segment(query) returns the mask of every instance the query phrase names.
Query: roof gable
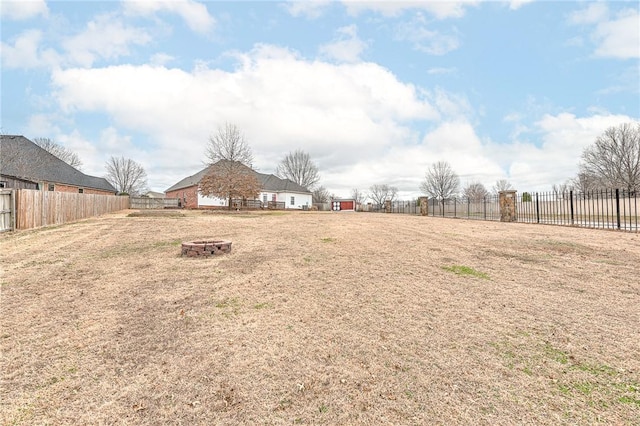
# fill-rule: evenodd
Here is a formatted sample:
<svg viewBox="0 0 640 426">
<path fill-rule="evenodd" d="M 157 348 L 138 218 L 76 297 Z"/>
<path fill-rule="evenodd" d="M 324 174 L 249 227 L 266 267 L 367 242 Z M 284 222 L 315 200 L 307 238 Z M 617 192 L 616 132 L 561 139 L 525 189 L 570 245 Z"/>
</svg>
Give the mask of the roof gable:
<svg viewBox="0 0 640 426">
<path fill-rule="evenodd" d="M 1 174 L 35 182 L 45 181 L 55 183 L 66 184 L 86 188 L 96 189 L 116 193 L 116 189 L 104 178 L 86 175 L 58 158 L 23 136 L 19 135 L 0 135 L 0 170 Z"/>
</svg>

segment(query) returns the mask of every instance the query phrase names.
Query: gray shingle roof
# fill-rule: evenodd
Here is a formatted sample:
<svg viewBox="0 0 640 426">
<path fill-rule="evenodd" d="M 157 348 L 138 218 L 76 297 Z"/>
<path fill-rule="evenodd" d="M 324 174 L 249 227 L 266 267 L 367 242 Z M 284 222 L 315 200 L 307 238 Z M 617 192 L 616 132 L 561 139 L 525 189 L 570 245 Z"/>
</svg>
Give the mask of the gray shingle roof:
<svg viewBox="0 0 640 426">
<path fill-rule="evenodd" d="M 265 174 L 257 172 L 251 169 L 260 183 L 263 191 L 280 192 L 311 193 L 308 189 L 288 179 L 282 179 L 272 174 Z M 165 192 L 171 191 L 198 185 L 200 181 L 211 169 L 216 167 L 221 162 L 219 162 L 205 168 L 192 176 L 184 178 L 166 190 Z"/>
<path fill-rule="evenodd" d="M 19 135 L 0 135 L 0 174 L 36 182 L 44 181 L 100 190 L 116 193 L 116 189 L 104 178 L 87 175 L 83 173 L 51 154 L 23 136 Z"/>
</svg>

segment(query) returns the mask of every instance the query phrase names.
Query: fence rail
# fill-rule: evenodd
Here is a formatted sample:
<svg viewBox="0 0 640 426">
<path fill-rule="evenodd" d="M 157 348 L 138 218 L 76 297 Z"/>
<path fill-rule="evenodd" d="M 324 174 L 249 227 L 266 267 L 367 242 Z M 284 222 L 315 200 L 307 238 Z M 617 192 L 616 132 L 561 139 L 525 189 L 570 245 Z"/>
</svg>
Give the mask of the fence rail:
<svg viewBox="0 0 640 426">
<path fill-rule="evenodd" d="M 568 191 L 563 193 L 551 192 L 524 192 L 516 196 L 516 222 L 548 224 L 604 229 L 614 229 L 639 232 L 640 228 L 640 210 L 637 190 L 625 189 L 605 189 L 586 192 Z M 453 198 L 442 201 L 428 199 L 428 215 L 446 217 L 497 221 L 501 219 L 499 196 L 493 195 L 481 199 Z M 410 214 L 420 215 L 420 207 L 417 200 L 409 201 L 394 201 L 388 209 L 383 205 L 366 207 L 364 211 Z"/>
<path fill-rule="evenodd" d="M 57 224 L 62 224 L 115 211 L 128 209 L 130 205 L 129 197 L 108 195 L 85 194 L 51 191 L 21 189 L 16 191 L 16 205 L 15 209 L 16 229 L 28 229 Z"/>
<path fill-rule="evenodd" d="M 583 192 L 570 191 L 562 193 L 535 193 L 528 197 L 519 196 L 518 222 L 554 224 L 606 229 L 615 229 L 638 232 L 640 223 L 637 194 L 635 190 L 617 189 L 612 189 Z"/>
</svg>

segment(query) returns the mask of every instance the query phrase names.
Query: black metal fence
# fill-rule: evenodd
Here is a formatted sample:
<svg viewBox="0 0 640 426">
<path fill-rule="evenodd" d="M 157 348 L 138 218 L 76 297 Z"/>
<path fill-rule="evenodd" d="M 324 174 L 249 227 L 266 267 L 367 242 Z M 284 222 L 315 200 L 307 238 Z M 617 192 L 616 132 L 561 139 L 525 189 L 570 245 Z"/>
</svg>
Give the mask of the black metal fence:
<svg viewBox="0 0 640 426">
<path fill-rule="evenodd" d="M 608 189 L 606 190 L 596 190 L 587 192 L 569 191 L 562 193 L 525 193 L 518 197 L 517 214 L 518 222 L 553 224 L 605 229 L 614 229 L 638 232 L 640 224 L 637 191 L 624 189 Z"/>
<path fill-rule="evenodd" d="M 569 191 L 563 193 L 553 192 L 524 192 L 516 196 L 516 222 L 576 226 L 589 228 L 612 229 L 638 232 L 640 228 L 640 211 L 637 190 L 619 189 L 608 189 L 585 192 Z M 480 199 L 472 199 L 461 197 L 442 200 L 428 199 L 428 216 L 498 221 L 501 217 L 499 195 L 493 195 Z M 421 215 L 418 199 L 409 201 L 393 201 L 389 210 L 382 206 L 369 206 L 366 211 Z"/>
</svg>

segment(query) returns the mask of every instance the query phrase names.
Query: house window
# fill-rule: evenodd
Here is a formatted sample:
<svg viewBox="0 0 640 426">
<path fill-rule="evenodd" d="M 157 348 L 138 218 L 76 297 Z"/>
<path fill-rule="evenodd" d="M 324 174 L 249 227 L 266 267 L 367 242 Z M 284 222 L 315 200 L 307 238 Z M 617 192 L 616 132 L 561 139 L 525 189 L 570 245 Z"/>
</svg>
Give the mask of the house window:
<svg viewBox="0 0 640 426">
<path fill-rule="evenodd" d="M 48 191 L 54 191 L 55 189 L 55 185 L 51 183 L 49 183 L 48 186 Z"/>
<path fill-rule="evenodd" d="M 272 194 L 272 202 L 276 202 L 276 194 Z"/>
<path fill-rule="evenodd" d="M 290 203 L 290 205 L 295 205 L 295 197 L 293 196 L 291 196 Z"/>
<path fill-rule="evenodd" d="M 80 193 L 84 193 L 84 189 L 83 188 L 79 188 L 78 191 Z"/>
<path fill-rule="evenodd" d="M 263 203 L 266 204 L 267 202 L 267 196 L 268 198 L 267 194 L 263 194 Z"/>
<path fill-rule="evenodd" d="M 6 188 L 7 186 L 7 182 L 5 181 L 0 181 L 0 188 Z"/>
</svg>

